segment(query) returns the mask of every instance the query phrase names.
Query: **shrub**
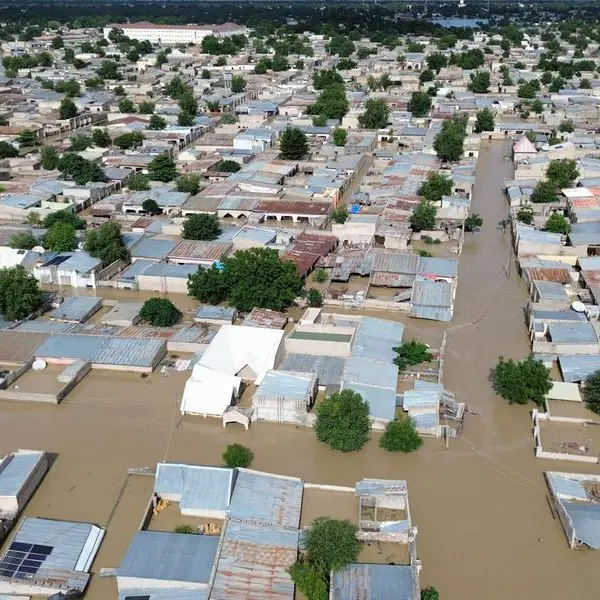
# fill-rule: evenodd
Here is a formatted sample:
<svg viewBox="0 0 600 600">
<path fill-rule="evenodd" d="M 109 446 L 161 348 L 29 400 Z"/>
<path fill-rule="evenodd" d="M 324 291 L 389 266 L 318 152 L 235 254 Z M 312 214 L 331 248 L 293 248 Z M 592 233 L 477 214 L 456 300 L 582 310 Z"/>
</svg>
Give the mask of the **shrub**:
<svg viewBox="0 0 600 600">
<path fill-rule="evenodd" d="M 140 319 L 144 322 L 149 323 L 154 326 L 163 327 L 170 327 L 179 321 L 181 314 L 180 312 L 171 301 L 165 298 L 154 297 L 147 300 L 142 307 L 140 314 Z"/>
<path fill-rule="evenodd" d="M 196 533 L 193 527 L 189 525 L 185 524 L 179 524 L 181 525 L 177 525 L 174 529 L 174 533 L 183 534 L 194 534 Z"/>
<path fill-rule="evenodd" d="M 414 451 L 422 446 L 423 441 L 410 418 L 407 418 L 401 421 L 390 421 L 387 425 L 384 433 L 380 439 L 379 446 L 389 452 L 398 452 L 409 453 Z"/>
<path fill-rule="evenodd" d="M 396 364 L 400 370 L 405 370 L 407 366 L 411 366 L 420 364 L 424 362 L 430 362 L 433 358 L 428 346 L 414 339 L 400 345 L 391 349 L 398 355 L 394 358 L 394 364 Z"/>
<path fill-rule="evenodd" d="M 222 457 L 227 467 L 232 468 L 246 468 L 251 464 L 254 457 L 252 451 L 248 448 L 236 443 L 234 444 L 228 445 Z"/>
</svg>

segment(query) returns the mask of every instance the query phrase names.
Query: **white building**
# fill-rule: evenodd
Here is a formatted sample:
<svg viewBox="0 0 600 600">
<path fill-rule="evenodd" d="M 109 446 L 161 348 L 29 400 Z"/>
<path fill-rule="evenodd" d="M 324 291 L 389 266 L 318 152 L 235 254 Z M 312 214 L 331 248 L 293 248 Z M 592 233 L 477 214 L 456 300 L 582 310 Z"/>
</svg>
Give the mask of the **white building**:
<svg viewBox="0 0 600 600">
<path fill-rule="evenodd" d="M 197 44 L 201 43 L 203 39 L 208 36 L 224 37 L 236 34 L 244 34 L 247 29 L 233 23 L 227 23 L 220 25 L 173 25 L 155 24 L 147 22 L 140 22 L 136 23 L 110 24 L 103 29 L 104 38 L 108 40 L 110 32 L 115 29 L 121 30 L 126 37 L 140 41 L 147 41 L 157 44 L 171 45 L 192 43 Z"/>
</svg>

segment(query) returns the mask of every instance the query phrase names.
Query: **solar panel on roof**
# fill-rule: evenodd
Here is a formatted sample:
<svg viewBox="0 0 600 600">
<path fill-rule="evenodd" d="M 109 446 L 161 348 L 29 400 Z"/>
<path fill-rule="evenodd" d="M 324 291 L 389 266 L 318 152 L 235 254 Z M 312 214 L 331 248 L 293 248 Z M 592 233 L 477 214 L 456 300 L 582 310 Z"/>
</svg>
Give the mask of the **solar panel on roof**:
<svg viewBox="0 0 600 600">
<path fill-rule="evenodd" d="M 135 596 L 127 596 L 123 599 L 126 600 L 150 600 L 150 596 L 148 595 L 137 595 Z"/>
<path fill-rule="evenodd" d="M 53 547 L 45 545 L 30 544 L 19 542 L 12 542 L 6 554 L 0 562 L 0 575 L 2 576 L 20 579 L 32 578 L 38 571 L 47 557 L 52 553 Z"/>
<path fill-rule="evenodd" d="M 31 552 L 38 554 L 45 555 L 50 555 L 53 549 L 53 547 L 45 545 L 38 545 L 36 544 L 32 546 Z"/>
<path fill-rule="evenodd" d="M 10 545 L 9 549 L 12 550 L 18 551 L 27 552 L 32 549 L 33 544 L 28 544 L 20 542 L 12 542 Z"/>
</svg>

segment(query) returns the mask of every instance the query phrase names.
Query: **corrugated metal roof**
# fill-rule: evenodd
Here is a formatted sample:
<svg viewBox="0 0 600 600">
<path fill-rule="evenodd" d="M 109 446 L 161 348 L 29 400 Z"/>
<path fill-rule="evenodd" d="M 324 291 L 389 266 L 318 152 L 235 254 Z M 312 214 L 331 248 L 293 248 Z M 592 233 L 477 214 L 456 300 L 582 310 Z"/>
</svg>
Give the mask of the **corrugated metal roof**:
<svg viewBox="0 0 600 600">
<path fill-rule="evenodd" d="M 598 337 L 594 326 L 588 322 L 569 322 L 565 323 L 550 323 L 548 327 L 551 340 L 558 343 L 587 344 L 598 342 Z"/>
<path fill-rule="evenodd" d="M 61 320 L 81 322 L 87 319 L 101 307 L 103 300 L 102 298 L 79 296 L 74 296 L 66 298 L 60 306 L 51 312 L 49 316 L 54 319 Z"/>
<path fill-rule="evenodd" d="M 403 565 L 357 564 L 352 564 L 332 574 L 330 600 L 347 600 L 351 599 L 370 600 L 415 600 L 415 590 L 417 586 L 416 572 L 414 567 Z"/>
<path fill-rule="evenodd" d="M 561 503 L 565 510 L 571 523 L 576 538 L 582 543 L 596 550 L 600 550 L 600 505 L 589 503 L 584 504 L 572 502 L 562 501 Z"/>
<path fill-rule="evenodd" d="M 28 332 L 53 333 L 64 333 L 73 327 L 73 323 L 59 322 L 50 320 L 34 319 L 36 320 L 26 321 L 17 326 L 13 331 Z"/>
<path fill-rule="evenodd" d="M 547 481 L 554 495 L 560 499 L 567 499 L 584 501 L 588 500 L 588 493 L 581 481 L 577 479 L 571 479 L 566 474 L 562 474 L 550 472 L 546 472 Z"/>
<path fill-rule="evenodd" d="M 363 399 L 369 403 L 369 413 L 372 418 L 388 421 L 393 420 L 395 416 L 396 402 L 396 391 L 388 388 L 380 388 L 354 383 L 341 382 L 344 389 L 351 389 L 361 395 Z"/>
<path fill-rule="evenodd" d="M 564 382 L 582 382 L 599 370 L 600 370 L 600 355 L 562 355 L 558 356 L 558 360 L 563 377 Z"/>
<path fill-rule="evenodd" d="M 189 264 L 182 264 L 155 262 L 155 263 L 147 266 L 138 276 L 160 277 L 186 279 L 191 275 L 195 274 L 198 270 L 197 265 Z"/>
<path fill-rule="evenodd" d="M 303 354 L 288 354 L 283 361 L 281 365 L 282 370 L 307 373 L 316 373 L 319 381 L 319 385 L 328 386 L 339 386 L 344 365 L 344 359 L 340 357 L 330 356 L 322 356 Z"/>
<path fill-rule="evenodd" d="M 237 310 L 232 307 L 226 307 L 206 305 L 201 305 L 197 310 L 195 314 L 195 319 L 200 320 L 206 319 L 209 320 L 221 320 L 230 323 L 232 323 L 237 314 Z"/>
<path fill-rule="evenodd" d="M 351 354 L 354 357 L 385 362 L 393 362 L 395 354 L 391 347 L 399 345 L 402 339 L 404 328 L 402 323 L 381 319 L 369 317 L 363 317 L 356 332 Z"/>
<path fill-rule="evenodd" d="M 215 578 L 210 595 L 211 600 L 246 600 L 253 598 L 268 600 L 294 600 L 294 586 L 287 570 L 297 559 L 298 531 L 278 528 L 265 528 L 229 521 L 226 527 Z"/>
<path fill-rule="evenodd" d="M 534 287 L 538 293 L 540 302 L 554 302 L 563 303 L 569 301 L 569 296 L 561 283 L 550 281 L 534 281 Z"/>
<path fill-rule="evenodd" d="M 559 310 L 554 311 L 550 310 L 542 310 L 533 308 L 532 312 L 533 318 L 537 320 L 538 319 L 544 321 L 576 321 L 574 322 L 583 321 L 587 321 L 587 316 L 583 313 L 578 313 L 572 310 L 565 311 Z"/>
<path fill-rule="evenodd" d="M 74 570 L 90 537 L 96 528 L 93 524 L 25 517 L 12 542 L 18 542 L 51 546 L 53 550 L 43 562 L 43 569 L 55 569 Z"/>
<path fill-rule="evenodd" d="M 256 399 L 267 398 L 272 399 L 281 397 L 289 402 L 307 402 L 310 398 L 314 385 L 315 375 L 308 373 L 291 372 L 279 370 L 270 370 L 266 374 L 255 394 Z"/>
<path fill-rule="evenodd" d="M 410 316 L 419 318 L 443 321 L 450 321 L 452 316 L 452 284 L 444 281 L 435 281 L 424 279 L 416 279 L 413 285 L 411 297 L 411 303 L 409 313 Z"/>
<path fill-rule="evenodd" d="M 344 386 L 354 383 L 393 390 L 394 396 L 397 387 L 398 369 L 396 365 L 392 362 L 387 363 L 379 361 L 369 360 L 365 360 L 362 357 L 352 356 L 346 360 L 343 375 Z"/>
<path fill-rule="evenodd" d="M 139 531 L 133 539 L 118 571 L 120 577 L 138 578 L 156 580 L 168 582 L 183 582 L 208 584 L 217 553 L 219 542 L 219 536 L 211 536 L 145 531 Z"/>
<path fill-rule="evenodd" d="M 149 238 L 146 238 L 140 242 L 138 246 L 131 252 L 131 256 L 135 258 L 146 258 L 163 259 L 177 246 L 178 242 L 173 240 Z"/>
<path fill-rule="evenodd" d="M 172 250 L 168 254 L 170 259 L 176 261 L 179 259 L 184 259 L 210 261 L 215 261 L 219 260 L 228 253 L 232 246 L 230 243 L 213 242 L 193 240 L 183 240 Z"/>
<path fill-rule="evenodd" d="M 208 467 L 166 463 L 159 463 L 157 467 L 154 490 L 159 496 L 177 496 L 180 503 L 180 509 L 209 510 L 226 511 L 229 506 L 233 483 L 233 470 L 226 468 Z"/>
<path fill-rule="evenodd" d="M 303 488 L 303 482 L 299 479 L 274 476 L 242 469 L 239 471 L 231 501 L 230 510 L 231 518 L 239 520 L 249 520 L 269 525 L 295 529 L 299 528 Z"/>
<path fill-rule="evenodd" d="M 355 484 L 355 495 L 360 496 L 364 495 L 371 496 L 388 496 L 407 495 L 407 487 L 406 480 L 398 480 L 376 479 L 365 478 Z"/>
<path fill-rule="evenodd" d="M 208 596 L 208 589 L 168 587 L 170 588 L 132 588 L 120 589 L 117 600 L 131 600 L 136 597 L 147 598 L 150 600 L 207 600 Z"/>
<path fill-rule="evenodd" d="M 9 363 L 23 363 L 30 359 L 34 354 L 39 346 L 49 337 L 47 333 L 28 332 L 22 331 L 0 330 L 0 362 Z"/>
<path fill-rule="evenodd" d="M 17 496 L 38 464 L 44 458 L 44 452 L 17 451 L 5 457 L 0 466 L 0 497 L 4 496 L 6 497 Z"/>
</svg>

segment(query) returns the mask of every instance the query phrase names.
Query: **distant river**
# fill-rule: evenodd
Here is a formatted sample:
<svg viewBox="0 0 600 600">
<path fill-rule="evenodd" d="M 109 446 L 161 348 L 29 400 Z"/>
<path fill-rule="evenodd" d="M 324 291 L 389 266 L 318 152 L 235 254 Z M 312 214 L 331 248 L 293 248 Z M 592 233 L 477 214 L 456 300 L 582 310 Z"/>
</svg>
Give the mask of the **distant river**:
<svg viewBox="0 0 600 600">
<path fill-rule="evenodd" d="M 465 18 L 458 18 L 451 17 L 445 18 L 430 19 L 430 22 L 440 25 L 444 27 L 465 27 L 463 28 L 471 27 L 475 27 L 481 24 L 485 24 L 489 21 L 487 19 Z"/>
</svg>

